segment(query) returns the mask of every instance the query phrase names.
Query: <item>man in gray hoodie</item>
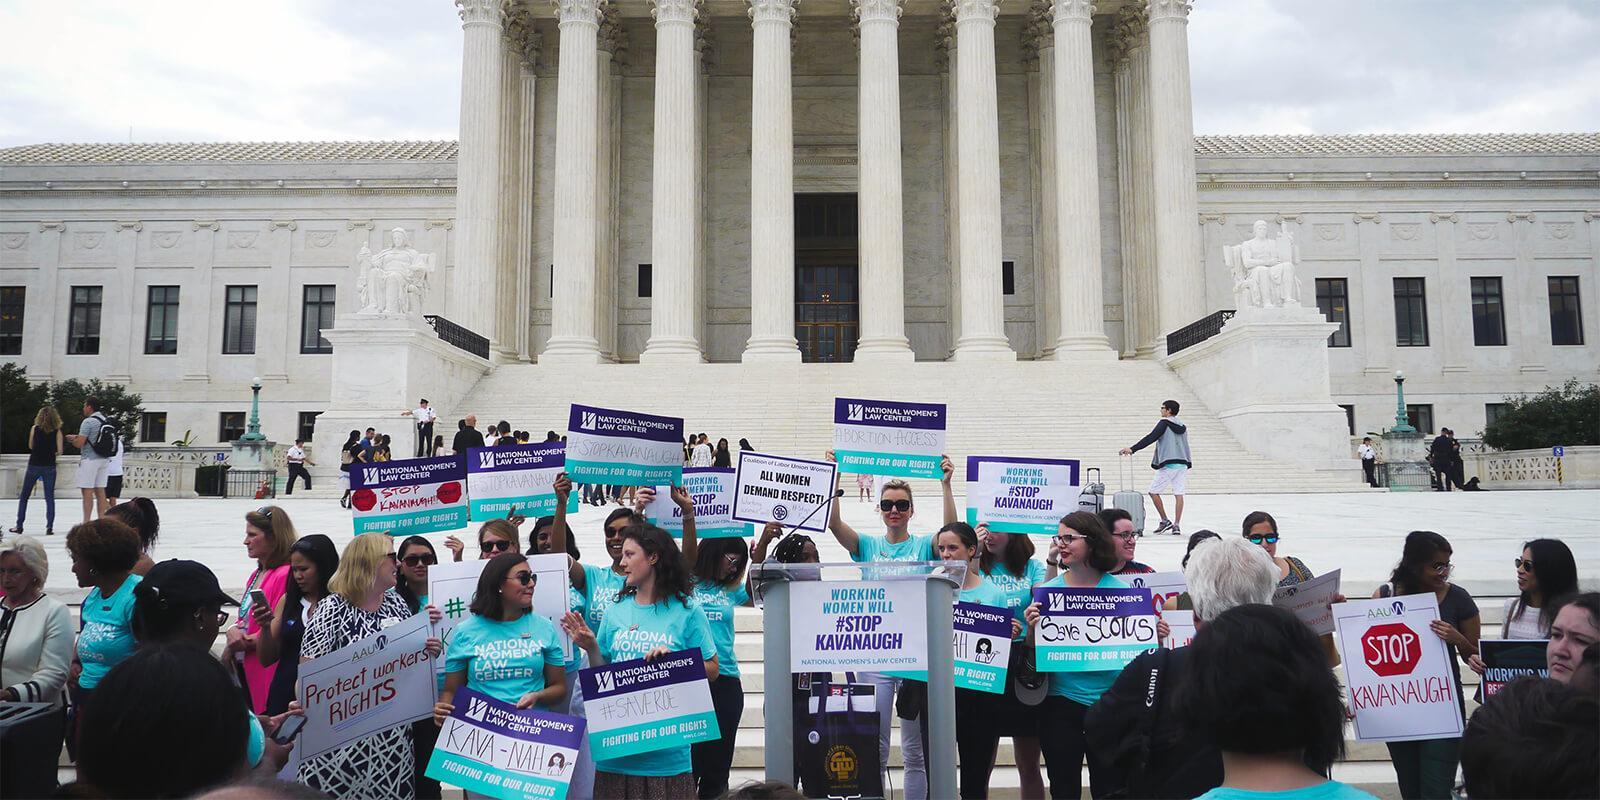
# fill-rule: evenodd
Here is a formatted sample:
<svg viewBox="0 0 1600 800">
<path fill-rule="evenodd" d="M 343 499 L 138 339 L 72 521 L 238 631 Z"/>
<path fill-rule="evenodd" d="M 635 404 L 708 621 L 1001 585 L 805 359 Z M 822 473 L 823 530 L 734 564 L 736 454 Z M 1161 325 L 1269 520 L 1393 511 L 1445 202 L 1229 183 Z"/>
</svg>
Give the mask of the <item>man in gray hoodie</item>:
<svg viewBox="0 0 1600 800">
<path fill-rule="evenodd" d="M 1155 447 L 1151 465 L 1158 473 L 1148 490 L 1161 521 L 1154 534 L 1168 533 L 1179 536 L 1187 471 L 1191 465 L 1186 426 L 1178 420 L 1179 402 L 1170 399 L 1163 402 L 1160 411 L 1161 418 L 1151 432 L 1137 443 L 1120 451 L 1121 455 L 1129 455 L 1154 443 Z M 1174 495 L 1174 516 L 1169 520 L 1161 498 L 1163 492 Z"/>
</svg>

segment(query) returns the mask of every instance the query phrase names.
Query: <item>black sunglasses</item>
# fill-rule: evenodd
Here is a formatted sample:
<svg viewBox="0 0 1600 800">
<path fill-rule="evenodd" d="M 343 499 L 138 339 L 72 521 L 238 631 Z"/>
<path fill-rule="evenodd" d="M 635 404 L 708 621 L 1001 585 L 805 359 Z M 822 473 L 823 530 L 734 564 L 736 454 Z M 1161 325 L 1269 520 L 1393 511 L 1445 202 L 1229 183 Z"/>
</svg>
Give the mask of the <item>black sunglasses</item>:
<svg viewBox="0 0 1600 800">
<path fill-rule="evenodd" d="M 1278 543 L 1280 536 L 1276 533 L 1264 535 L 1250 535 L 1245 538 L 1253 544 L 1259 545 L 1264 542 L 1270 544 L 1274 544 Z"/>
<path fill-rule="evenodd" d="M 909 500 L 881 500 L 879 504 L 880 510 L 884 512 L 888 512 L 892 510 L 904 513 L 912 509 L 912 502 Z"/>
<path fill-rule="evenodd" d="M 516 580 L 521 585 L 526 586 L 535 582 L 535 575 L 530 571 L 508 576 L 508 579 Z"/>
<path fill-rule="evenodd" d="M 1518 557 L 1514 559 L 1514 563 L 1517 568 L 1527 570 L 1531 572 L 1534 568 L 1534 561 Z"/>
<path fill-rule="evenodd" d="M 512 544 L 509 540 L 495 540 L 481 543 L 480 548 L 483 553 L 510 551 Z"/>
<path fill-rule="evenodd" d="M 431 554 L 415 554 L 406 556 L 402 560 L 408 566 L 414 567 L 422 564 L 433 565 L 437 563 L 436 557 Z"/>
</svg>

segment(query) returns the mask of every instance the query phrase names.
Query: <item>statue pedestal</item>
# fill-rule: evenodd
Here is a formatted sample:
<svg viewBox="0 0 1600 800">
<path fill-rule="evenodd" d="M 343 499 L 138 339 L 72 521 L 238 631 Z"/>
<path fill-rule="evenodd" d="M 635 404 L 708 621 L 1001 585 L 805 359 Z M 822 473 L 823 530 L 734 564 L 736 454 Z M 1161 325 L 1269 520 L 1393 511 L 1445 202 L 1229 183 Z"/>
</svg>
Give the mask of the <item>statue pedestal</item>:
<svg viewBox="0 0 1600 800">
<path fill-rule="evenodd" d="M 1337 327 L 1313 307 L 1241 308 L 1219 334 L 1164 359 L 1228 428 L 1230 433 L 1250 452 L 1276 461 L 1316 469 L 1347 470 L 1352 480 L 1360 476 L 1359 465 L 1350 453 L 1348 426 L 1344 412 L 1331 400 L 1327 338 Z M 1194 454 L 1203 464 L 1204 452 Z"/>
<path fill-rule="evenodd" d="M 1400 432 L 1389 430 L 1382 435 L 1385 460 L 1382 466 L 1385 476 L 1385 485 L 1392 491 L 1425 491 L 1431 489 L 1432 483 L 1431 470 L 1425 459 L 1424 435 L 1419 432 Z"/>
<path fill-rule="evenodd" d="M 338 317 L 334 328 L 323 333 L 333 346 L 332 393 L 328 409 L 316 418 L 312 476 L 317 490 L 337 488 L 342 447 L 350 431 L 373 427 L 392 436 L 391 448 L 397 459 L 410 457 L 415 451 L 415 423 L 400 413 L 416 407 L 418 399 L 426 397 L 441 416 L 433 429 L 449 441 L 456 429 L 454 422 L 470 411 L 460 405 L 464 397 L 492 367 L 488 361 L 442 341 L 425 321 L 417 317 L 351 314 Z"/>
</svg>

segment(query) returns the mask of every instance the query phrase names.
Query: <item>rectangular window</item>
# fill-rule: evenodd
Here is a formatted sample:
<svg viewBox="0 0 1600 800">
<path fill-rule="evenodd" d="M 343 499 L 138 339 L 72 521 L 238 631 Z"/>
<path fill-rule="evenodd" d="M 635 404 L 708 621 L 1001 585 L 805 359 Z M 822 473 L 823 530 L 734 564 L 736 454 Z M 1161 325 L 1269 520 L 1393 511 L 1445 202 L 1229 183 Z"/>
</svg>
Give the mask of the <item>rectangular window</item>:
<svg viewBox="0 0 1600 800">
<path fill-rule="evenodd" d="M 246 430 L 246 412 L 222 412 L 219 416 L 219 442 L 228 443 L 237 440 L 243 436 Z"/>
<path fill-rule="evenodd" d="M 1502 279 L 1498 277 L 1475 277 L 1470 279 L 1474 338 L 1476 346 L 1505 346 L 1506 338 L 1502 294 Z"/>
<path fill-rule="evenodd" d="M 332 285 L 305 285 L 303 289 L 303 305 L 300 344 L 300 353 L 305 354 L 332 354 L 332 344 L 322 336 L 322 331 L 334 327 L 336 296 L 336 287 Z"/>
<path fill-rule="evenodd" d="M 1011 296 L 1015 294 L 1015 262 L 1011 261 L 1002 261 L 1002 287 L 1003 295 L 1007 296 Z"/>
<path fill-rule="evenodd" d="M 644 263 L 638 265 L 638 278 L 637 282 L 638 286 L 637 296 L 640 298 L 649 298 L 653 297 L 653 264 Z"/>
<path fill-rule="evenodd" d="M 1494 424 L 1508 409 L 1509 405 L 1505 403 L 1489 403 L 1485 405 L 1485 414 L 1486 426 Z"/>
<path fill-rule="evenodd" d="M 25 302 L 26 288 L 19 286 L 0 287 L 0 355 L 20 355 L 22 351 L 22 336 L 25 311 Z"/>
<path fill-rule="evenodd" d="M 140 432 L 139 437 L 141 442 L 166 444 L 167 412 L 142 412 L 140 420 Z"/>
<path fill-rule="evenodd" d="M 1351 347 L 1348 305 L 1348 284 L 1345 278 L 1317 278 L 1315 282 L 1318 307 L 1328 321 L 1339 324 L 1340 328 L 1329 335 L 1328 347 Z"/>
<path fill-rule="evenodd" d="M 1433 433 L 1433 408 L 1431 404 L 1407 404 L 1406 411 L 1409 424 L 1418 431 L 1424 433 Z"/>
<path fill-rule="evenodd" d="M 1428 331 L 1425 298 L 1425 278 L 1420 278 L 1393 278 L 1397 346 L 1405 347 L 1414 346 L 1423 347 L 1428 346 Z"/>
<path fill-rule="evenodd" d="M 1579 278 L 1575 276 L 1550 276 L 1548 280 L 1548 286 L 1552 339 L 1552 345 L 1584 345 L 1581 308 L 1579 293 Z"/>
<path fill-rule="evenodd" d="M 148 354 L 176 354 L 177 348 L 179 301 L 179 286 L 150 286 L 147 292 L 147 325 L 144 352 Z"/>
<path fill-rule="evenodd" d="M 1345 405 L 1341 404 L 1340 407 L 1344 410 L 1347 421 L 1348 433 L 1353 436 L 1356 432 L 1355 417 L 1355 405 Z"/>
<path fill-rule="evenodd" d="M 71 300 L 69 320 L 69 338 L 67 348 L 67 355 L 85 354 L 95 354 L 99 353 L 102 295 L 102 286 L 73 286 L 71 290 Z"/>
<path fill-rule="evenodd" d="M 223 354 L 253 354 L 255 350 L 256 316 L 257 311 L 257 286 L 226 286 Z"/>
<path fill-rule="evenodd" d="M 322 412 L 299 412 L 298 417 L 297 432 L 297 439 L 308 442 L 312 440 L 316 417 Z"/>
</svg>

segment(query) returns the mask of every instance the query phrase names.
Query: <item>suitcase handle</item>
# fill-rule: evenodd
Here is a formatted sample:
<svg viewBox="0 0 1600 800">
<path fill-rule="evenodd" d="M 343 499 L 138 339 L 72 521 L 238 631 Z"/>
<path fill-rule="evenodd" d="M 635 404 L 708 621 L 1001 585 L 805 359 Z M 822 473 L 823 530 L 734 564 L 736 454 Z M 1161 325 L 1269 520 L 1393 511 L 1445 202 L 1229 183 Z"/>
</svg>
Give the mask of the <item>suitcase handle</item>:
<svg viewBox="0 0 1600 800">
<path fill-rule="evenodd" d="M 1131 483 L 1132 465 L 1132 457 L 1130 453 L 1127 455 L 1123 455 L 1119 461 L 1119 491 L 1127 490 Z"/>
<path fill-rule="evenodd" d="M 1089 483 L 1103 483 L 1103 479 L 1101 476 L 1101 470 L 1097 467 L 1090 467 L 1085 469 L 1085 473 Z M 1092 476 L 1088 475 L 1092 472 Z"/>
</svg>

